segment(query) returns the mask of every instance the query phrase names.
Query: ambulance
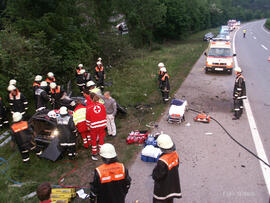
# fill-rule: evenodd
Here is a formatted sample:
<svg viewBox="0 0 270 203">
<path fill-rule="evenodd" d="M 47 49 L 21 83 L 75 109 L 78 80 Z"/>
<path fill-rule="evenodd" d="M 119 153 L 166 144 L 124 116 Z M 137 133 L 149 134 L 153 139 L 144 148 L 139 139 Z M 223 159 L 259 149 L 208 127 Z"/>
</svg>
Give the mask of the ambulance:
<svg viewBox="0 0 270 203">
<path fill-rule="evenodd" d="M 229 41 L 221 41 L 217 40 L 217 41 L 214 40 L 209 43 L 208 50 L 204 53 L 206 57 L 206 62 L 204 68 L 205 69 L 205 73 L 212 72 L 227 72 L 228 74 L 232 74 L 233 66 L 234 66 L 233 57 L 237 54 L 233 54 L 232 51 L 231 42 Z"/>
</svg>

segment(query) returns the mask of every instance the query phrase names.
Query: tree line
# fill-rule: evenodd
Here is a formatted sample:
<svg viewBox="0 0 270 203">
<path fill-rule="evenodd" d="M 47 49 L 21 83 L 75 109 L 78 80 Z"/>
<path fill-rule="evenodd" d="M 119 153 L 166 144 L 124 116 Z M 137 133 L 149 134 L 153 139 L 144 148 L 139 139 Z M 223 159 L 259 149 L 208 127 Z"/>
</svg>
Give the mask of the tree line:
<svg viewBox="0 0 270 203">
<path fill-rule="evenodd" d="M 204 29 L 225 24 L 228 19 L 235 19 L 243 21 L 268 17 L 270 16 L 270 2 L 266 0 L 101 0 L 2 0 L 0 4 L 0 65 L 1 69 L 0 76 L 0 92 L 5 92 L 7 78 L 16 78 L 24 89 L 30 89 L 35 74 L 44 74 L 52 70 L 60 80 L 65 82 L 79 62 L 93 67 L 98 56 L 102 56 L 106 64 L 114 64 L 125 58 L 134 47 L 150 47 L 155 43 L 161 43 L 167 40 L 174 40 L 181 39 L 190 34 Z M 130 34 L 123 36 L 119 35 L 114 25 L 124 20 L 127 24 Z"/>
</svg>

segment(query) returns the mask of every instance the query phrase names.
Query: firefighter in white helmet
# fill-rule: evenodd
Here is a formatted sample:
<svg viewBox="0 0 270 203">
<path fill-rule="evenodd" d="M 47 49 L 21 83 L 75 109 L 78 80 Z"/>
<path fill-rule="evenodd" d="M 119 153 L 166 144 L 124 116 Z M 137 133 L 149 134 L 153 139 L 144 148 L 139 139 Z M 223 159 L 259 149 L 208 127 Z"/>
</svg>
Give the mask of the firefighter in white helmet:
<svg viewBox="0 0 270 203">
<path fill-rule="evenodd" d="M 40 75 L 36 75 L 34 80 L 33 87 L 34 93 L 35 91 L 35 90 L 39 87 L 42 80 L 42 76 Z"/>
<path fill-rule="evenodd" d="M 104 163 L 95 169 L 93 181 L 90 184 L 90 191 L 91 189 L 90 196 L 91 202 L 95 202 L 96 198 L 98 203 L 125 203 L 125 198 L 127 194 L 131 184 L 131 179 L 129 175 L 128 170 L 123 164 L 118 162 L 117 155 L 114 147 L 112 144 L 106 143 L 101 147 L 100 151 L 100 155 Z"/>
<path fill-rule="evenodd" d="M 42 152 L 41 149 L 35 146 L 33 138 L 33 131 L 27 121 L 23 121 L 22 118 L 23 118 L 21 113 L 19 112 L 14 112 L 12 118 L 13 116 L 13 120 L 14 124 L 11 127 L 11 131 L 13 142 L 14 140 L 17 145 L 22 157 L 22 161 L 25 163 L 29 161 L 30 159 L 29 154 L 30 150 L 35 150 L 37 156 L 41 155 Z"/>
<path fill-rule="evenodd" d="M 102 96 L 102 94 L 100 88 L 99 89 L 93 81 L 88 81 L 86 84 L 86 89 L 87 89 L 92 93 L 94 93 L 98 95 L 98 96 Z"/>
<path fill-rule="evenodd" d="M 166 134 L 160 134 L 157 139 L 157 143 L 158 147 L 163 151 L 158 161 L 156 166 L 153 171 L 152 176 L 153 180 L 155 181 L 154 186 L 154 192 L 153 203 L 158 203 L 165 202 L 172 203 L 174 198 L 181 198 L 182 196 L 181 192 L 179 175 L 178 171 L 179 165 L 179 158 L 175 148 L 175 146 L 170 136 Z"/>
<path fill-rule="evenodd" d="M 12 79 L 9 81 L 9 85 L 14 85 L 16 88 L 17 81 L 15 79 Z"/>
<path fill-rule="evenodd" d="M 66 152 L 69 158 L 72 159 L 76 156 L 76 129 L 73 119 L 73 117 L 68 113 L 68 109 L 64 106 L 63 105 L 60 109 L 60 116 L 56 118 L 57 126 L 57 128 L 59 132 L 59 143 L 62 152 Z"/>
<path fill-rule="evenodd" d="M 27 104 L 28 106 L 28 102 L 24 95 L 14 86 L 13 85 L 9 85 L 8 89 L 9 93 L 9 103 L 11 110 L 12 115 L 15 112 L 19 112 L 23 115 L 25 114 L 27 109 L 28 109 Z"/>
<path fill-rule="evenodd" d="M 95 76 L 97 83 L 97 88 L 98 86 L 101 90 L 102 92 L 104 88 L 104 81 L 106 77 L 105 71 L 103 66 L 101 62 L 99 61 L 98 60 L 97 65 L 95 69 Z"/>
<path fill-rule="evenodd" d="M 97 61 L 98 62 L 100 62 L 103 66 L 102 59 L 100 56 Z"/>
<path fill-rule="evenodd" d="M 47 77 L 45 81 L 48 83 L 49 86 L 52 82 L 56 82 L 56 80 L 54 76 L 54 73 L 50 72 L 48 74 L 47 72 Z"/>
<path fill-rule="evenodd" d="M 160 78 L 161 78 L 160 81 L 160 88 L 162 95 L 163 102 L 165 103 L 169 101 L 169 97 L 170 87 L 169 78 L 170 78 L 165 67 L 162 67 L 160 70 L 161 73 Z"/>
<path fill-rule="evenodd" d="M 76 79 L 77 85 L 82 93 L 83 90 L 85 85 L 84 79 L 84 75 L 86 71 L 85 70 L 83 67 L 83 64 L 79 64 L 76 70 Z"/>
<path fill-rule="evenodd" d="M 242 71 L 240 67 L 235 67 L 235 71 L 236 77 L 235 82 L 233 95 L 234 105 L 234 116 L 233 120 L 236 120 L 240 118 L 243 112 L 243 107 L 244 109 L 243 103 L 243 99 L 246 99 L 246 92 L 245 79 L 242 74 Z"/>
<path fill-rule="evenodd" d="M 165 67 L 164 63 L 160 62 L 158 65 L 159 70 L 158 75 L 158 84 L 160 89 L 161 85 L 160 87 L 161 84 L 162 73 L 161 70 L 160 72 L 161 68 Z"/>
<path fill-rule="evenodd" d="M 50 100 L 48 93 L 46 91 L 48 84 L 46 81 L 42 81 L 39 88 L 37 88 L 35 92 L 36 104 L 36 112 L 40 112 L 45 110 L 46 108 L 47 110 L 47 105 L 49 100 Z"/>
<path fill-rule="evenodd" d="M 52 82 L 50 85 L 50 89 L 51 99 L 52 104 L 54 108 L 55 109 L 59 109 L 61 106 L 61 100 L 64 99 L 64 98 L 66 94 L 64 90 L 61 86 L 56 84 L 57 83 Z"/>
</svg>

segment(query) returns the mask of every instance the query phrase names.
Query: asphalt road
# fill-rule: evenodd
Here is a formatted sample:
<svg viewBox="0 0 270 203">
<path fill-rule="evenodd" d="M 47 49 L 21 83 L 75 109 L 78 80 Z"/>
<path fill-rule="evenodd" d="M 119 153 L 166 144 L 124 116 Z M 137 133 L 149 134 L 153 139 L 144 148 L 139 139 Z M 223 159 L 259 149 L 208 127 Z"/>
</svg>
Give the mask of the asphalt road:
<svg viewBox="0 0 270 203">
<path fill-rule="evenodd" d="M 260 166 L 259 161 L 242 149 L 229 138 L 220 127 L 213 122 L 209 124 L 196 123 L 192 120 L 196 115 L 190 111 L 186 113 L 186 122 L 179 125 L 175 124 L 168 124 L 166 120 L 168 109 L 163 115 L 158 123 L 159 127 L 156 131 L 162 131 L 172 136 L 177 148 L 177 151 L 180 157 L 180 166 L 179 171 L 180 175 L 183 198 L 174 202 L 197 203 L 265 203 L 269 201 L 269 196 Z M 256 151 L 250 130 L 247 115 L 244 113 L 240 120 L 232 121 L 232 93 L 234 82 L 234 76 L 230 76 L 226 74 L 205 74 L 202 68 L 205 61 L 205 57 L 201 56 L 180 88 L 175 95 L 176 98 L 185 98 L 188 102 L 190 107 L 199 110 L 203 110 L 209 113 L 223 124 L 234 137 L 254 152 Z M 267 117 L 270 112 L 270 89 L 266 86 L 270 84 L 269 71 L 270 65 L 267 60 L 270 48 L 270 35 L 261 28 L 262 21 L 259 21 L 246 25 L 247 33 L 247 38 L 243 40 L 241 29 L 236 36 L 236 49 L 239 65 L 242 66 L 247 81 L 248 95 L 264 146 L 268 156 L 270 144 L 267 138 L 270 126 Z M 137 202 L 144 203 L 152 203 L 153 182 L 151 178 L 151 174 L 155 164 L 142 162 L 139 155 L 130 169 L 130 175 L 133 179 L 131 188 L 125 202 L 130 203 Z M 269 48 L 268 52 L 261 44 Z"/>
<path fill-rule="evenodd" d="M 265 21 L 264 20 L 247 24 L 244 28 L 240 29 L 236 37 L 236 51 L 239 65 L 243 70 L 246 78 L 247 90 L 248 95 L 251 106 L 264 147 L 268 158 L 270 158 L 270 141 L 269 137 L 270 127 L 269 123 L 270 107 L 270 61 L 267 60 L 270 56 L 270 32 L 268 32 L 262 27 Z M 242 29 L 247 29 L 247 36 L 244 40 L 242 37 Z"/>
</svg>

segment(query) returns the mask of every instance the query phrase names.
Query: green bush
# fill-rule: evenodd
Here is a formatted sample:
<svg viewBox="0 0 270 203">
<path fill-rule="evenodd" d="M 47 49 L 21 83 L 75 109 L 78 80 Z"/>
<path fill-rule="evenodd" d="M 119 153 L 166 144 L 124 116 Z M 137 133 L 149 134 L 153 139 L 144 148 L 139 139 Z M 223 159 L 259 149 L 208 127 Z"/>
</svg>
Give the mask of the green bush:
<svg viewBox="0 0 270 203">
<path fill-rule="evenodd" d="M 265 27 L 270 30 L 270 18 L 268 18 L 265 24 Z"/>
</svg>

